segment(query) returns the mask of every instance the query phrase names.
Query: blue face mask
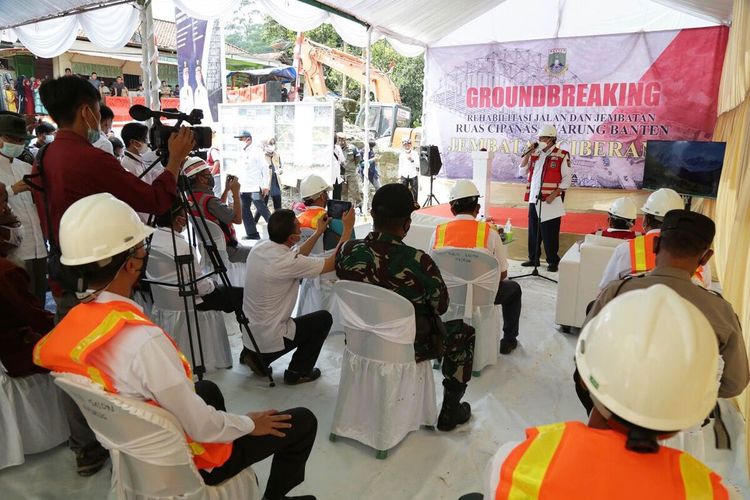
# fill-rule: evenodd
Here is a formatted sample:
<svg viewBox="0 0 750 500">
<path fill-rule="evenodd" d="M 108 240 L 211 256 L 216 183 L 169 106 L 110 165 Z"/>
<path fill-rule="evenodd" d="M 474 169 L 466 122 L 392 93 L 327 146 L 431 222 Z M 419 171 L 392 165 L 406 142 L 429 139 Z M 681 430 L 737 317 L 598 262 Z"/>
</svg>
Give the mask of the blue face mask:
<svg viewBox="0 0 750 500">
<path fill-rule="evenodd" d="M 15 144 L 7 142 L 4 142 L 2 148 L 0 148 L 0 153 L 5 156 L 9 158 L 16 158 L 21 155 L 24 150 L 25 146 L 22 144 Z"/>
<path fill-rule="evenodd" d="M 101 133 L 99 127 L 93 128 L 89 125 L 88 120 L 86 120 L 86 124 L 88 128 L 87 133 L 87 141 L 91 144 L 93 144 L 99 140 Z M 95 123 L 99 123 L 96 120 L 95 118 Z M 93 112 L 90 113 L 93 115 Z"/>
</svg>

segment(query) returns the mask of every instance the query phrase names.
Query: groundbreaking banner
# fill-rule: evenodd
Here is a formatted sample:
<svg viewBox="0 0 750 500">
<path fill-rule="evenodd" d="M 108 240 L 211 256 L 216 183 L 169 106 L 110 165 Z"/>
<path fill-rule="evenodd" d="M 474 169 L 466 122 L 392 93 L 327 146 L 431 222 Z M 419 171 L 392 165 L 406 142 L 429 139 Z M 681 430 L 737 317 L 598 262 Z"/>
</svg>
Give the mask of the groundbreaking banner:
<svg viewBox="0 0 750 500">
<path fill-rule="evenodd" d="M 520 182 L 517 172 L 521 151 L 535 139 L 538 129 L 545 123 L 555 124 L 558 131 L 558 144 L 571 153 L 574 186 L 605 188 L 638 189 L 642 182 L 646 140 L 711 140 L 716 117 L 717 97 L 728 32 L 726 26 L 659 32 L 529 41 L 428 49 L 425 72 L 425 135 L 422 143 L 438 145 L 442 154 L 444 174 L 452 178 L 472 178 L 471 152 L 486 148 L 494 153 L 492 172 L 494 181 Z"/>
</svg>

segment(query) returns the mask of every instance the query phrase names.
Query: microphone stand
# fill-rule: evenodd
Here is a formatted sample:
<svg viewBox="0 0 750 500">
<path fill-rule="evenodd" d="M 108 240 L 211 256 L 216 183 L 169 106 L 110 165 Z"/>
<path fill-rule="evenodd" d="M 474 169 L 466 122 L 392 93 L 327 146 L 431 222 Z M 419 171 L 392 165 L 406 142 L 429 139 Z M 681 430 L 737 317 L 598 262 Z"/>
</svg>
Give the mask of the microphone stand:
<svg viewBox="0 0 750 500">
<path fill-rule="evenodd" d="M 510 277 L 508 279 L 518 279 L 528 277 L 537 277 L 557 284 L 557 280 L 541 274 L 539 273 L 538 268 L 540 259 L 541 247 L 541 236 L 542 214 L 542 209 L 545 202 L 542 199 L 542 192 L 543 182 L 546 171 L 546 158 L 543 163 L 539 188 L 536 199 L 535 208 L 538 206 L 535 243 L 533 262 L 533 267 L 532 272 L 516 276 Z"/>
</svg>

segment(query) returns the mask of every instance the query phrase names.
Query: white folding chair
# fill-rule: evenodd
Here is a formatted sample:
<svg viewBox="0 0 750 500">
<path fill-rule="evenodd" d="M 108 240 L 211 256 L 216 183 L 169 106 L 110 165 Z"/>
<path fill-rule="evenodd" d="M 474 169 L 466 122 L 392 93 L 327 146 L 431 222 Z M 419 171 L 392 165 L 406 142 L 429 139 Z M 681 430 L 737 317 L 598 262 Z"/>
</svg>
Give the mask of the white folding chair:
<svg viewBox="0 0 750 500">
<path fill-rule="evenodd" d="M 428 361 L 415 363 L 413 346 L 416 330 L 416 325 L 413 305 L 408 300 L 389 290 L 373 285 L 349 281 L 338 281 L 333 286 L 333 310 L 345 332 L 346 344 L 342 362 L 338 397 L 330 437 L 332 441 L 338 436 L 351 438 L 377 450 L 377 458 L 386 458 L 389 450 L 405 438 L 408 433 L 424 426 L 434 426 L 437 419 L 437 407 L 433 374 Z"/>
<path fill-rule="evenodd" d="M 192 358 L 187 328 L 188 314 L 190 316 L 193 347 L 197 356 L 198 340 L 193 314 L 192 300 L 188 298 L 188 310 L 185 309 L 185 304 L 176 286 L 167 286 L 152 284 L 151 289 L 153 300 L 151 319 L 165 331 L 173 337 L 180 349 L 192 364 Z M 224 317 L 222 311 L 198 311 L 198 321 L 204 364 L 207 371 L 211 371 L 221 368 L 228 368 L 232 366 L 231 353 Z M 161 270 L 174 268 L 175 264 L 171 257 L 167 256 L 156 250 L 151 250 L 148 262 L 148 270 L 156 276 L 167 274 Z"/>
<path fill-rule="evenodd" d="M 218 252 L 227 269 L 227 275 L 231 284 L 235 286 L 243 287 L 245 283 L 245 262 L 230 262 L 227 250 L 225 237 L 220 225 L 206 219 L 206 223 L 211 237 L 216 246 Z M 210 260 L 207 255 L 207 253 L 201 244 L 202 265 L 207 272 L 213 271 Z M 199 232 L 196 236 L 199 242 L 201 241 L 200 234 L 205 235 L 207 241 L 210 241 L 204 230 L 203 223 L 199 221 L 194 227 Z"/>
<path fill-rule="evenodd" d="M 171 499 L 208 500 L 260 499 L 261 495 L 253 469 L 249 467 L 233 477 L 216 486 L 206 486 L 195 465 L 183 431 L 177 419 L 166 410 L 132 398 L 127 398 L 106 392 L 100 387 L 83 377 L 70 374 L 55 373 L 55 382 L 74 399 L 101 444 L 110 451 L 112 462 L 112 477 L 109 498 L 120 500 L 131 499 L 146 500 Z"/>
<path fill-rule="evenodd" d="M 9 377 L 0 362 L 0 469 L 25 463 L 24 455 L 42 452 L 52 448 L 66 441 L 69 435 L 69 430 L 62 403 L 62 395 L 48 374 L 35 374 L 22 377 Z"/>
<path fill-rule="evenodd" d="M 482 369 L 486 366 L 495 364 L 498 356 L 501 327 L 501 315 L 498 307 L 494 302 L 498 290 L 500 273 L 496 259 L 492 255 L 472 249 L 456 248 L 444 248 L 434 251 L 432 256 L 438 267 L 448 288 L 450 299 L 449 310 L 441 317 L 445 321 L 460 319 L 475 328 L 475 336 L 474 357 L 472 370 L 474 376 L 479 376 Z"/>
</svg>

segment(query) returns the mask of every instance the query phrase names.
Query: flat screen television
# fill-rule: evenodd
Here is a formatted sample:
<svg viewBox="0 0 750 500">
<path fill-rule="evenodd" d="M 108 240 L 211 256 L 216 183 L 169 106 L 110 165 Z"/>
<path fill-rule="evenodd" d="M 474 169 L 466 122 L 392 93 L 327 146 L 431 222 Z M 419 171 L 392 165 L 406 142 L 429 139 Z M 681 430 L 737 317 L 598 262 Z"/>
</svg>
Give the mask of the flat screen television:
<svg viewBox="0 0 750 500">
<path fill-rule="evenodd" d="M 681 194 L 710 198 L 716 198 L 723 164 L 726 142 L 674 141 L 647 141 L 643 185 L 643 189 L 654 190 L 662 188 L 671 188 Z"/>
</svg>

